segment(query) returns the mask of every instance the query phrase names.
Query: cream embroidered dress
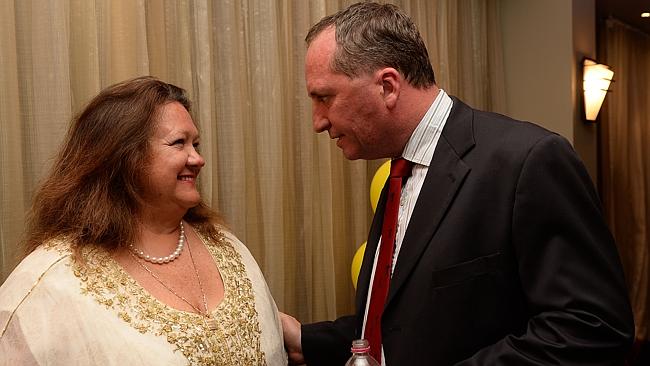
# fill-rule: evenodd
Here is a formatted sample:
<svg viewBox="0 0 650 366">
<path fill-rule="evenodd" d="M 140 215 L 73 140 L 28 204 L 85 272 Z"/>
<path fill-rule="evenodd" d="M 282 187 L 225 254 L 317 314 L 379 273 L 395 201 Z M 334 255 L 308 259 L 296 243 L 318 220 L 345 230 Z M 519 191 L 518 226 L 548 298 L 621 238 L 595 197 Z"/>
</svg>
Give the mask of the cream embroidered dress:
<svg viewBox="0 0 650 366">
<path fill-rule="evenodd" d="M 277 309 L 259 267 L 245 246 L 231 234 L 225 233 L 217 243 L 202 238 L 220 270 L 224 285 L 224 300 L 210 314 L 219 321 L 217 330 L 208 330 L 203 316 L 174 309 L 155 299 L 136 282 L 103 249 L 83 250 L 82 255 L 88 265 L 82 266 L 72 262 L 69 245 L 63 242 L 53 242 L 38 249 L 23 260 L 0 288 L 0 365 L 277 365 L 286 365 L 287 361 Z"/>
</svg>

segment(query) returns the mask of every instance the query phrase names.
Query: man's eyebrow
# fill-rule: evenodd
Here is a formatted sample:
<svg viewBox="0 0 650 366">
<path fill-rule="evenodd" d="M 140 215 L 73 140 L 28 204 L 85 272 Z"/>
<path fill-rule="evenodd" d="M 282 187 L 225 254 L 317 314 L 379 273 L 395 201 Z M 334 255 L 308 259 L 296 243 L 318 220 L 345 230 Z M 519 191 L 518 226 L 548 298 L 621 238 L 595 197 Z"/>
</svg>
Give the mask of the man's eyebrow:
<svg viewBox="0 0 650 366">
<path fill-rule="evenodd" d="M 308 94 L 313 97 L 323 96 L 331 94 L 331 91 L 326 88 L 320 88 L 316 87 L 309 91 Z"/>
</svg>

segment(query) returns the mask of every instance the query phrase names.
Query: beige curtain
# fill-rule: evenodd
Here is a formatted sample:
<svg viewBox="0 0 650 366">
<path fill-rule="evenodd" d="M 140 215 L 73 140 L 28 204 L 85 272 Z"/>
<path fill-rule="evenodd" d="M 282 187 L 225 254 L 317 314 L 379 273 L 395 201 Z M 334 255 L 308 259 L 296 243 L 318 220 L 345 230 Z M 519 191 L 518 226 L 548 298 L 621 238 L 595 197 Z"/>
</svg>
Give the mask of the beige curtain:
<svg viewBox="0 0 650 366">
<path fill-rule="evenodd" d="M 637 338 L 648 339 L 648 328 L 650 324 L 650 295 L 649 291 L 650 281 L 650 136 L 650 55 L 650 36 L 634 29 L 614 19 L 609 19 L 606 24 L 600 44 L 600 58 L 614 70 L 614 84 L 610 87 L 613 91 L 608 94 L 601 116 L 601 152 L 602 192 L 605 209 L 610 227 L 617 241 L 626 274 L 637 327 Z"/>
<path fill-rule="evenodd" d="M 303 78 L 304 37 L 310 25 L 352 1 L 303 0 L 158 0 L 0 0 L 0 165 L 0 281 L 4 280 L 15 266 L 24 217 L 33 192 L 60 143 L 71 116 L 102 88 L 133 76 L 151 74 L 187 89 L 194 103 L 193 115 L 202 132 L 202 151 L 208 163 L 201 174 L 201 186 L 204 199 L 224 214 L 234 232 L 247 244 L 260 265 L 280 308 L 304 321 L 330 318 L 353 311 L 354 293 L 350 279 L 350 261 L 358 246 L 365 241 L 372 216 L 369 200 L 369 183 L 381 161 L 347 161 L 326 135 L 317 135 L 312 132 L 310 102 L 306 95 Z M 502 111 L 504 102 L 496 0 L 408 0 L 395 2 L 413 15 L 427 41 L 440 87 L 479 108 Z"/>
</svg>

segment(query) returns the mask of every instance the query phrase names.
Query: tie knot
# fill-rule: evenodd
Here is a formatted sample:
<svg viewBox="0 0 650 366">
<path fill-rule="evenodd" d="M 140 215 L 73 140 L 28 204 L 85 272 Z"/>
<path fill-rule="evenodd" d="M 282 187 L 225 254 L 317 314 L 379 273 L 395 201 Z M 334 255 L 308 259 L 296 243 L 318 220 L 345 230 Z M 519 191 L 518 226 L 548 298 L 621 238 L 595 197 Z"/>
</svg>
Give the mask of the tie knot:
<svg viewBox="0 0 650 366">
<path fill-rule="evenodd" d="M 407 177 L 411 175 L 411 171 L 412 169 L 413 163 L 403 158 L 399 158 L 391 161 L 390 168 L 390 177 Z"/>
</svg>

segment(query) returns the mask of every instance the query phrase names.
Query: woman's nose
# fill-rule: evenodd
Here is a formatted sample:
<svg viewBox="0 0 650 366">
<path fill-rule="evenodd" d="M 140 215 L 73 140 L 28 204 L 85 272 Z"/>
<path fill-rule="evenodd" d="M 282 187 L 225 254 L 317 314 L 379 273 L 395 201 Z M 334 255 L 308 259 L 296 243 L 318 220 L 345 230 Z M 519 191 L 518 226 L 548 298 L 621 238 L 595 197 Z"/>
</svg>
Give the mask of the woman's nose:
<svg viewBox="0 0 650 366">
<path fill-rule="evenodd" d="M 188 163 L 193 166 L 203 167 L 205 165 L 205 161 L 201 154 L 193 147 L 192 146 L 192 151 L 189 156 L 188 159 Z"/>
</svg>

